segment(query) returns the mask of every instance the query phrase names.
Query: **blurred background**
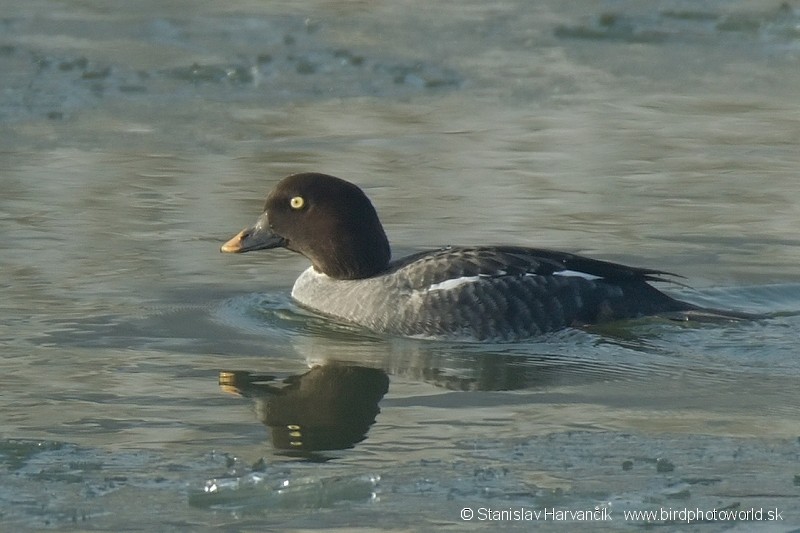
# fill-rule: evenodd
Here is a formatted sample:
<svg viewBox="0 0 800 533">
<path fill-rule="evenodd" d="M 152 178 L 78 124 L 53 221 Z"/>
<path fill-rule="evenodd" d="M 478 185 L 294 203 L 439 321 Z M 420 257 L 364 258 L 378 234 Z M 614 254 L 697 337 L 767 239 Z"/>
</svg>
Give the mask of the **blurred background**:
<svg viewBox="0 0 800 533">
<path fill-rule="evenodd" d="M 799 528 L 800 370 L 797 354 L 800 199 L 800 5 L 775 1 L 341 1 L 0 1 L 0 389 L 1 521 L 14 529 L 119 530 L 131 525 L 160 530 L 361 527 L 463 529 L 458 510 L 465 506 L 641 509 L 741 506 L 785 509 L 783 526 Z M 220 244 L 256 218 L 268 190 L 285 174 L 316 170 L 354 181 L 373 198 L 396 256 L 444 244 L 513 244 L 559 249 L 682 274 L 689 286 L 664 289 L 703 305 L 766 313 L 769 319 L 746 324 L 682 325 L 648 321 L 595 331 L 574 331 L 520 345 L 482 346 L 386 339 L 326 323 L 294 307 L 287 294 L 307 262 L 284 251 L 233 257 L 217 253 Z M 386 395 L 372 393 L 352 450 L 288 454 L 277 445 L 276 426 L 292 442 L 308 421 L 288 407 L 297 387 L 341 371 L 309 371 L 309 365 L 332 363 L 379 370 L 390 379 Z M 223 376 L 256 374 L 267 397 L 255 400 L 250 378 L 218 386 Z M 287 497 L 283 483 L 299 487 Z"/>
</svg>

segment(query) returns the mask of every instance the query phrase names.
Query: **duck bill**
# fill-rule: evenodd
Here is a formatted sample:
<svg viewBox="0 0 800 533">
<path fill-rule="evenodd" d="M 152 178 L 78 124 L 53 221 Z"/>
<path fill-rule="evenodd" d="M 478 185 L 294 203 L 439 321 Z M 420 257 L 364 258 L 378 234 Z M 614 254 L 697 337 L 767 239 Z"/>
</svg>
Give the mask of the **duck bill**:
<svg viewBox="0 0 800 533">
<path fill-rule="evenodd" d="M 240 232 L 221 246 L 220 251 L 224 253 L 245 253 L 251 251 L 281 247 L 285 245 L 285 239 L 269 230 L 266 226 L 260 224 L 253 227 L 247 228 Z"/>
</svg>

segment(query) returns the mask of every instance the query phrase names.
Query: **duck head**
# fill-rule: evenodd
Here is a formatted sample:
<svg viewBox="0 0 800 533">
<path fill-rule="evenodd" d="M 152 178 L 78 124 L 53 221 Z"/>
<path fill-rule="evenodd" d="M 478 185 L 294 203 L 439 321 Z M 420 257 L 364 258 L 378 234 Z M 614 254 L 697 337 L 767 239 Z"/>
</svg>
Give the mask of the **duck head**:
<svg viewBox="0 0 800 533">
<path fill-rule="evenodd" d="M 241 231 L 222 246 L 221 251 L 227 253 L 239 253 L 283 247 L 301 254 L 310 260 L 315 270 L 335 279 L 358 279 L 370 277 L 386 269 L 391 255 L 389 243 L 372 203 L 358 186 L 333 176 L 316 173 L 301 173 L 284 177 L 268 195 L 264 210 L 253 225 Z"/>
</svg>

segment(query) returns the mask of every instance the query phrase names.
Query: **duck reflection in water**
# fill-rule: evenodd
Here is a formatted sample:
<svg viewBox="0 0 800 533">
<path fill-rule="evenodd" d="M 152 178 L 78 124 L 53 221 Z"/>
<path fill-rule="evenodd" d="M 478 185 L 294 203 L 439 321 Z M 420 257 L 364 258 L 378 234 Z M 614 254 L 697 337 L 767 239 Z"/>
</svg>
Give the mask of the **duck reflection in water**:
<svg viewBox="0 0 800 533">
<path fill-rule="evenodd" d="M 257 414 L 262 423 L 269 428 L 273 447 L 293 455 L 304 455 L 309 456 L 318 451 L 347 449 L 364 440 L 380 411 L 378 404 L 388 390 L 389 378 L 383 370 L 340 363 L 328 363 L 313 367 L 304 374 L 290 376 L 278 382 L 274 376 L 254 374 L 246 371 L 222 371 L 219 376 L 220 387 L 225 391 L 240 395 L 254 400 Z"/>
</svg>

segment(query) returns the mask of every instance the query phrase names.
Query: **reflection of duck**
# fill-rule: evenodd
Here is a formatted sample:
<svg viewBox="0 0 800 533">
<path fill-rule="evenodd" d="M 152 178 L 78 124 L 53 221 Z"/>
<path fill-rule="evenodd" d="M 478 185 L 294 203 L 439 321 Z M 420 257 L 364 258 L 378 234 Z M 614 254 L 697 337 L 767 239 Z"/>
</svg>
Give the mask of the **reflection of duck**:
<svg viewBox="0 0 800 533">
<path fill-rule="evenodd" d="M 255 400 L 257 413 L 261 421 L 270 428 L 272 443 L 276 448 L 305 454 L 313 451 L 346 449 L 365 439 L 368 431 L 380 411 L 378 403 L 388 390 L 389 378 L 382 370 L 358 366 L 339 364 L 328 364 L 314 367 L 304 374 L 292 376 L 283 380 L 285 387 L 268 384 L 275 378 L 241 371 L 220 373 L 220 385 L 223 389 Z"/>
<path fill-rule="evenodd" d="M 390 263 L 390 247 L 373 205 L 360 188 L 343 180 L 322 174 L 308 173 L 291 175 L 280 182 L 267 198 L 265 209 L 253 227 L 244 230 L 222 246 L 221 251 L 238 253 L 281 246 L 305 255 L 313 264 L 296 281 L 291 294 L 300 304 L 319 313 L 379 332 L 408 336 L 486 340 L 517 340 L 564 328 L 653 314 L 672 313 L 685 317 L 696 312 L 736 317 L 736 314 L 708 310 L 674 299 L 651 286 L 648 282 L 664 280 L 665 272 L 621 265 L 560 252 L 508 246 L 447 248 L 417 254 Z"/>
</svg>

